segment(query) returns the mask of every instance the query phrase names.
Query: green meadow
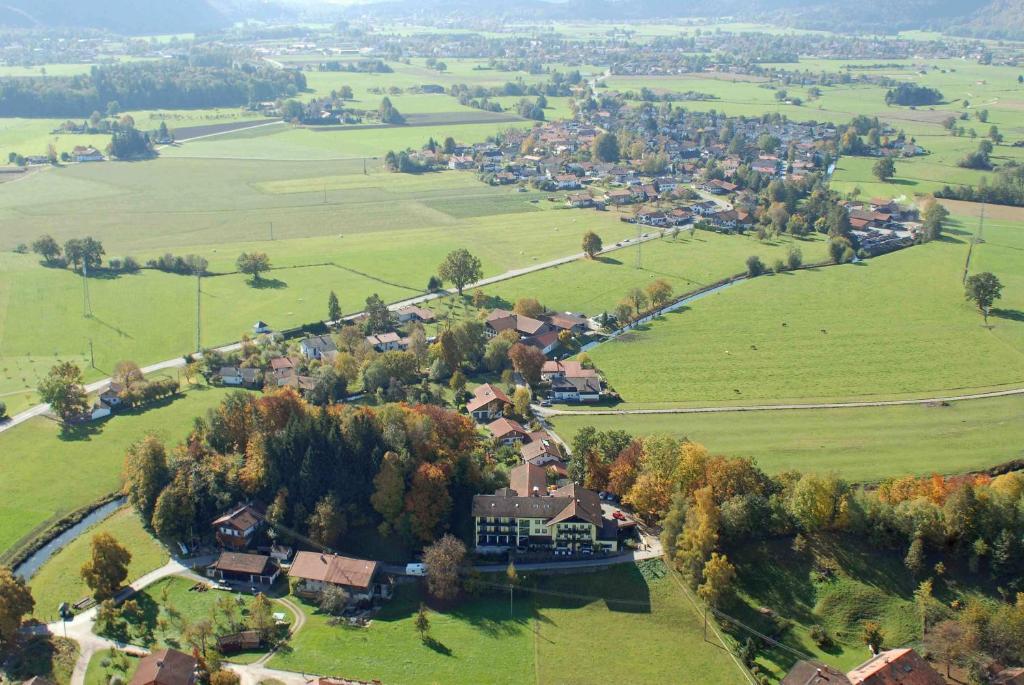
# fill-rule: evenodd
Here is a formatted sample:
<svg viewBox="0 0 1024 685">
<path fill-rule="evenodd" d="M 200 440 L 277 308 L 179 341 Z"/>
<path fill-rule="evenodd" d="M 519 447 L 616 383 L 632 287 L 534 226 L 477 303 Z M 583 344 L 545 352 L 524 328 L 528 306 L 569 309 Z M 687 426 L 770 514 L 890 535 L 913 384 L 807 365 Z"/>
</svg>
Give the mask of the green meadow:
<svg viewBox="0 0 1024 685">
<path fill-rule="evenodd" d="M 270 668 L 330 674 L 351 678 L 375 678 L 398 685 L 426 682 L 580 684 L 606 680 L 651 685 L 663 683 L 727 683 L 743 678 L 736 665 L 718 643 L 703 643 L 701 618 L 674 576 L 658 561 L 624 564 L 591 574 L 525 578 L 525 587 L 516 592 L 510 609 L 508 594 L 499 590 L 467 598 L 442 611 L 429 611 L 429 640 L 421 641 L 413 625 L 420 599 L 419 587 L 403 584 L 366 628 L 333 627 L 317 609 L 302 602 L 308 621 L 290 643 L 291 649 L 276 654 L 268 664 Z M 618 651 L 631 658 L 594 658 L 594 639 L 614 637 Z"/>
<path fill-rule="evenodd" d="M 979 388 L 1009 387 L 1024 382 L 1024 291 L 1018 286 L 1024 233 L 1017 222 L 992 220 L 985 225 L 985 242 L 977 248 L 972 273 L 990 264 L 1008 284 L 988 327 L 983 326 L 980 314 L 963 298 L 962 276 L 973 220 L 965 220 L 938 241 L 860 263 L 767 276 L 730 287 L 590 351 L 591 358 L 630 407 L 854 399 L 872 399 L 966 393 Z"/>
<path fill-rule="evenodd" d="M 35 601 L 34 616 L 45 623 L 58 620 L 57 607 L 64 601 L 72 604 L 89 595 L 90 591 L 81 577 L 80 568 L 90 558 L 92 539 L 97 534 L 106 533 L 112 536 L 131 553 L 132 558 L 128 568 L 128 584 L 165 564 L 168 559 L 168 552 L 144 527 L 139 515 L 129 507 L 125 507 L 91 528 L 84 534 L 72 541 L 44 564 L 29 581 Z"/>
<path fill-rule="evenodd" d="M 713 453 L 754 458 L 767 472 L 776 473 L 792 470 L 835 473 L 854 481 L 875 482 L 886 478 L 907 475 L 952 474 L 985 468 L 1024 457 L 1024 396 L 952 402 L 948 406 L 920 405 L 832 409 L 684 414 L 594 415 L 551 416 L 551 423 L 562 438 L 568 441 L 584 426 L 593 426 L 600 430 L 624 430 L 635 435 L 669 434 L 705 444 Z"/>
<path fill-rule="evenodd" d="M 120 488 L 120 473 L 126 451 L 131 444 L 152 433 L 168 442 L 176 442 L 186 436 L 193 418 L 218 404 L 226 394 L 225 390 L 201 386 L 190 389 L 176 399 L 149 408 L 119 414 L 100 422 L 79 427 L 69 433 L 63 432 L 55 421 L 39 417 L 0 433 L 0 496 L 0 552 L 8 552 L 31 534 L 40 532 L 46 525 Z"/>
</svg>

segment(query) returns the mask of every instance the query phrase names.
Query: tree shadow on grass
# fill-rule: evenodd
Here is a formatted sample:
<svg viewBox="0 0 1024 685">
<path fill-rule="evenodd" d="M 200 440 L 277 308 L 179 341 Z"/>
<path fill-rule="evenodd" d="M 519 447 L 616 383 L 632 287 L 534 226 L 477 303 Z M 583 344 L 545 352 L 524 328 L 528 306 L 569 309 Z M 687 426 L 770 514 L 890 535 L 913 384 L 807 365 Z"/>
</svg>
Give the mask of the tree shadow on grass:
<svg viewBox="0 0 1024 685">
<path fill-rule="evenodd" d="M 424 645 L 436 652 L 444 656 L 452 656 L 452 650 L 442 643 L 431 636 L 427 636 L 423 640 Z"/>
<path fill-rule="evenodd" d="M 257 280 L 252 279 L 249 282 L 250 287 L 257 289 L 281 289 L 289 287 L 286 282 L 280 279 L 274 278 L 261 278 Z"/>
<path fill-rule="evenodd" d="M 103 425 L 110 419 L 108 418 L 101 421 L 92 421 L 80 423 L 66 424 L 63 425 L 58 435 L 59 439 L 66 442 L 87 441 L 91 439 L 94 435 L 100 435 L 103 431 Z"/>
<path fill-rule="evenodd" d="M 993 309 L 989 315 L 992 317 L 1014 321 L 1024 322 L 1024 311 L 1013 309 Z"/>
<path fill-rule="evenodd" d="M 622 265 L 622 262 L 620 260 L 607 256 L 598 256 L 593 260 L 603 264 L 612 265 Z"/>
</svg>

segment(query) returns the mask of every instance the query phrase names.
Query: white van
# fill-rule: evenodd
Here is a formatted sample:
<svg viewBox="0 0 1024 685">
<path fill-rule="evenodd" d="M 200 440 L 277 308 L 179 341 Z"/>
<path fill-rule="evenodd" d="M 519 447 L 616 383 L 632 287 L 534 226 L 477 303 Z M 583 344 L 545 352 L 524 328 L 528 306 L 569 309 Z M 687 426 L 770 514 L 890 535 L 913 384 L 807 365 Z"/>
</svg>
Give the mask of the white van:
<svg viewBox="0 0 1024 685">
<path fill-rule="evenodd" d="M 412 576 L 425 576 L 427 571 L 425 563 L 408 563 L 405 568 L 405 574 Z"/>
</svg>

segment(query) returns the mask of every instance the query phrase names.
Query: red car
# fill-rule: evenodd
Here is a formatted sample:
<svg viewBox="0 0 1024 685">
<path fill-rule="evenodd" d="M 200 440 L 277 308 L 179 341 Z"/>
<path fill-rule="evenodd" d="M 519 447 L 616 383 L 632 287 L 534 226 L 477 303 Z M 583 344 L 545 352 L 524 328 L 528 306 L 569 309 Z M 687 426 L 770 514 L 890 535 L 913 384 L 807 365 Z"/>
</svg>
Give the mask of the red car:
<svg viewBox="0 0 1024 685">
<path fill-rule="evenodd" d="M 624 514 L 620 511 L 617 510 L 612 513 L 612 517 L 619 520 L 626 520 L 626 518 Z"/>
</svg>

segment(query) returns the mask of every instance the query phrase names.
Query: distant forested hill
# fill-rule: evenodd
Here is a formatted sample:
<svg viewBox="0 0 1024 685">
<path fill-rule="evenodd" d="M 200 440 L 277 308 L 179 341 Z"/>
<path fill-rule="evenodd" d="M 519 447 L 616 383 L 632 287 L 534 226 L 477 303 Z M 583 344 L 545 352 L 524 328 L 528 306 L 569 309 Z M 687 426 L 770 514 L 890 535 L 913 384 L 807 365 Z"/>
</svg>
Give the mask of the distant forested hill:
<svg viewBox="0 0 1024 685">
<path fill-rule="evenodd" d="M 993 0 L 989 4 L 978 10 L 967 21 L 950 24 L 949 30 L 952 34 L 997 39 L 1024 39 L 1024 0 Z"/>
<path fill-rule="evenodd" d="M 0 25 L 15 27 L 83 27 L 104 29 L 126 35 L 191 32 L 210 30 L 225 25 L 226 18 L 206 0 L 97 0 L 91 3 L 78 0 L 0 0 Z"/>
</svg>

